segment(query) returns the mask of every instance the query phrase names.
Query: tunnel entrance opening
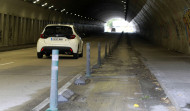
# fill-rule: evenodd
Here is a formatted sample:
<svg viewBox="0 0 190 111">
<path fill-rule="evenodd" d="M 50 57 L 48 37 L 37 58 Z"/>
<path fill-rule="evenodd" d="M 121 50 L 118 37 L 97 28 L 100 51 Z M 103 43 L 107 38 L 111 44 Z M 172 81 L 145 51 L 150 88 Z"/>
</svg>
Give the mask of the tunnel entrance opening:
<svg viewBox="0 0 190 111">
<path fill-rule="evenodd" d="M 136 24 L 135 26 L 134 22 L 130 22 L 129 24 L 129 22 L 124 20 L 125 19 L 118 18 L 114 18 L 109 20 L 104 24 L 104 32 L 111 32 L 118 33 L 122 32 L 129 33 L 136 33 L 137 31 Z"/>
</svg>

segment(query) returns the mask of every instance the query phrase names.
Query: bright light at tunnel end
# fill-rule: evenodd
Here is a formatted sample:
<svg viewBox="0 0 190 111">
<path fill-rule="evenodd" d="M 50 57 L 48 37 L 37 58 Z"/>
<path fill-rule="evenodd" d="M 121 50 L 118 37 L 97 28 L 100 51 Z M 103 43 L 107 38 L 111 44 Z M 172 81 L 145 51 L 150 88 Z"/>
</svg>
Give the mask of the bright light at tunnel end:
<svg viewBox="0 0 190 111">
<path fill-rule="evenodd" d="M 118 33 L 122 32 L 129 33 L 137 33 L 137 26 L 133 23 L 135 22 L 130 22 L 130 23 L 126 21 L 123 19 L 118 18 L 114 18 L 109 20 L 105 23 L 104 28 L 104 32 L 114 32 Z"/>
</svg>

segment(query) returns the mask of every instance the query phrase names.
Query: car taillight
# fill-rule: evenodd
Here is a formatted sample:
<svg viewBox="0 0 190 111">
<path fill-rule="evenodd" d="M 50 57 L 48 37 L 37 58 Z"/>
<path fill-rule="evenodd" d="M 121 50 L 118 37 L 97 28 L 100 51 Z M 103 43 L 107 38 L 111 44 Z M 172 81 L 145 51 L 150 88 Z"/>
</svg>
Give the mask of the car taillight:
<svg viewBox="0 0 190 111">
<path fill-rule="evenodd" d="M 76 36 L 77 35 L 71 35 L 70 39 L 74 39 Z"/>
<path fill-rule="evenodd" d="M 43 47 L 41 50 L 41 53 L 44 49 Z"/>
<path fill-rule="evenodd" d="M 41 33 L 40 38 L 45 38 L 44 34 L 42 34 Z"/>
</svg>

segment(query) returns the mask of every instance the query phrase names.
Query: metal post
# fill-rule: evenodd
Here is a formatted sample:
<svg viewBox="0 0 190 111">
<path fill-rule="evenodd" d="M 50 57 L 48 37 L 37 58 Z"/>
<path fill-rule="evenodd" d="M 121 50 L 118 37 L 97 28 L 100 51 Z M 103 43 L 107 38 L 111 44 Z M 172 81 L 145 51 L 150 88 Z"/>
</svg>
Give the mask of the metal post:
<svg viewBox="0 0 190 111">
<path fill-rule="evenodd" d="M 49 108 L 45 111 L 58 111 L 58 107 L 57 109 L 58 103 L 58 66 L 59 60 L 58 62 L 59 58 L 59 50 L 52 50 L 52 59 L 51 74 L 51 84 L 50 99 L 50 108 Z"/>
<path fill-rule="evenodd" d="M 109 42 L 109 55 L 111 55 L 111 42 Z"/>
<path fill-rule="evenodd" d="M 114 48 L 116 48 L 116 41 L 114 41 Z"/>
<path fill-rule="evenodd" d="M 113 51 L 113 41 L 111 41 L 111 54 Z"/>
<path fill-rule="evenodd" d="M 107 43 L 106 41 L 105 48 L 105 57 L 107 57 Z"/>
<path fill-rule="evenodd" d="M 111 47 L 113 53 L 114 47 L 114 41 L 110 42 L 112 43 L 112 49 Z"/>
<path fill-rule="evenodd" d="M 100 67 L 101 63 L 101 44 L 102 43 L 98 42 L 98 64 Z"/>
<path fill-rule="evenodd" d="M 86 46 L 86 56 L 87 60 L 86 67 L 86 77 L 91 77 L 90 63 L 90 43 L 87 43 Z"/>
</svg>

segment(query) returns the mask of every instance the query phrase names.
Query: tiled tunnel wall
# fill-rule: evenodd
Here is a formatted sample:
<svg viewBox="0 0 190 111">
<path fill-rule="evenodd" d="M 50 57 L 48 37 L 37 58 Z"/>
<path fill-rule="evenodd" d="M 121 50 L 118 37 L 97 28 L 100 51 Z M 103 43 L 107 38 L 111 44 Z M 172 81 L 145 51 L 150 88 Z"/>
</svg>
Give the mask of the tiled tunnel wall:
<svg viewBox="0 0 190 111">
<path fill-rule="evenodd" d="M 36 42 L 38 38 L 40 33 L 45 25 L 49 23 L 56 23 L 56 21 L 51 21 L 35 19 L 25 17 L 21 17 L 7 14 L 1 13 L 0 16 L 0 22 L 1 26 L 0 31 L 0 45 L 3 46 L 12 46 L 25 44 L 29 44 L 34 43 Z"/>
<path fill-rule="evenodd" d="M 7 47 L 11 47 L 28 44 L 32 44 L 36 43 L 44 27 L 48 24 L 60 23 L 69 24 L 76 24 L 77 28 L 81 29 L 82 31 L 83 29 L 86 34 L 88 33 L 103 32 L 103 26 L 101 23 L 93 21 L 93 22 L 89 20 L 84 20 L 80 18 L 75 17 L 71 15 L 62 14 L 62 13 L 51 10 L 43 9 L 42 7 L 36 6 L 30 3 L 24 2 L 20 0 L 0 0 L 0 48 Z"/>
</svg>

